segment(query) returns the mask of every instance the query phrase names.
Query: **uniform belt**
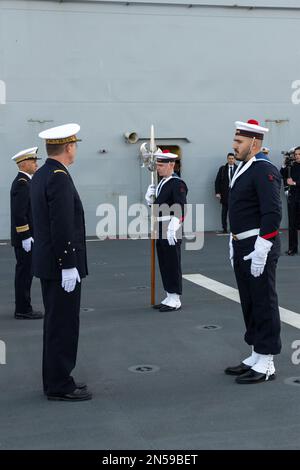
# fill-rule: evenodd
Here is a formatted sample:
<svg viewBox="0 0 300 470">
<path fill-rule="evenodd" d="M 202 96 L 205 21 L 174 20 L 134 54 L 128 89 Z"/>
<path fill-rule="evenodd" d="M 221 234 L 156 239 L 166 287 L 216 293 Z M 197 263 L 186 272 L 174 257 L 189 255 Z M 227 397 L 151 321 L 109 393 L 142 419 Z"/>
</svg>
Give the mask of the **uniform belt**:
<svg viewBox="0 0 300 470">
<path fill-rule="evenodd" d="M 232 239 L 236 241 L 238 241 L 257 235 L 259 235 L 260 229 L 258 228 L 254 228 L 256 229 L 247 230 L 249 231 L 242 232 L 238 234 L 232 234 Z"/>
<path fill-rule="evenodd" d="M 172 218 L 172 216 L 162 216 L 160 217 L 155 217 L 155 221 L 158 222 L 170 221 Z"/>
</svg>

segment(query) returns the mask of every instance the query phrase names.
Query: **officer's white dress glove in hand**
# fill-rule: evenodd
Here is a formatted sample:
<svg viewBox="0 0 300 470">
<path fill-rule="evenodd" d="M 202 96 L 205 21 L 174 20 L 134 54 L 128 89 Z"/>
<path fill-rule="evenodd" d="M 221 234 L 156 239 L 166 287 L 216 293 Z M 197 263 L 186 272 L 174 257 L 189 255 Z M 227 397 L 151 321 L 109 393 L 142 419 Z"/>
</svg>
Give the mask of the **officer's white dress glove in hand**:
<svg viewBox="0 0 300 470">
<path fill-rule="evenodd" d="M 176 235 L 176 231 L 178 230 L 180 226 L 180 222 L 178 218 L 174 216 L 173 216 L 168 226 L 167 233 L 167 238 L 169 245 L 175 245 L 177 241 Z"/>
<path fill-rule="evenodd" d="M 254 277 L 258 277 L 263 274 L 264 269 L 267 259 L 268 254 L 272 247 L 272 243 L 270 241 L 266 240 L 259 236 L 258 236 L 255 243 L 254 247 L 254 251 L 253 251 L 242 259 L 246 260 L 251 260 L 251 273 Z"/>
<path fill-rule="evenodd" d="M 75 288 L 77 280 L 79 282 L 81 281 L 77 268 L 72 268 L 68 269 L 63 269 L 62 272 L 62 288 L 67 292 L 72 292 Z"/>
<path fill-rule="evenodd" d="M 155 186 L 154 184 L 150 184 L 148 187 L 147 191 L 145 195 L 145 199 L 149 205 L 153 204 L 155 194 L 156 190 Z"/>
<path fill-rule="evenodd" d="M 22 240 L 22 246 L 23 248 L 27 253 L 31 251 L 32 245 L 32 244 L 34 241 L 35 240 L 31 237 L 29 238 L 28 238 L 24 240 Z"/>
<path fill-rule="evenodd" d="M 234 266 L 234 252 L 232 240 L 233 240 L 232 235 L 232 233 L 230 233 L 229 244 L 229 258 L 231 263 L 232 269 Z"/>
</svg>

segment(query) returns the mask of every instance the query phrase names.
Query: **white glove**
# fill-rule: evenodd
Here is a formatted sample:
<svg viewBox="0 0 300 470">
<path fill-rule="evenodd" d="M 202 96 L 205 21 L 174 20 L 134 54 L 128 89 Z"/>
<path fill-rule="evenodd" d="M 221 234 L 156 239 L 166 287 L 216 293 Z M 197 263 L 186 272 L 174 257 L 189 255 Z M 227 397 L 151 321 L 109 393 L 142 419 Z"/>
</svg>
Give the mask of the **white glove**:
<svg viewBox="0 0 300 470">
<path fill-rule="evenodd" d="M 167 238 L 169 245 L 175 245 L 177 241 L 176 235 L 176 231 L 178 230 L 180 226 L 180 222 L 178 218 L 174 216 L 173 216 L 168 226 L 167 233 Z"/>
<path fill-rule="evenodd" d="M 254 277 L 258 277 L 263 274 L 264 269 L 267 259 L 268 254 L 272 247 L 272 243 L 269 241 L 258 236 L 255 243 L 254 247 L 254 251 L 253 251 L 242 259 L 247 260 L 251 260 L 251 273 Z"/>
<path fill-rule="evenodd" d="M 27 253 L 30 252 L 32 247 L 31 244 L 34 243 L 34 239 L 31 237 L 29 238 L 28 238 L 24 240 L 22 240 L 22 246 L 23 248 Z"/>
<path fill-rule="evenodd" d="M 233 240 L 232 235 L 232 233 L 230 233 L 229 244 L 229 258 L 231 263 L 232 269 L 234 266 L 234 252 L 232 240 Z"/>
<path fill-rule="evenodd" d="M 67 292 L 71 292 L 75 289 L 76 283 L 76 281 L 80 282 L 81 281 L 77 268 L 71 268 L 69 269 L 62 269 L 62 288 Z"/>
<path fill-rule="evenodd" d="M 148 187 L 147 191 L 145 195 L 145 198 L 148 204 L 149 205 L 153 204 L 154 198 L 156 191 L 155 185 L 154 184 L 150 184 Z"/>
</svg>

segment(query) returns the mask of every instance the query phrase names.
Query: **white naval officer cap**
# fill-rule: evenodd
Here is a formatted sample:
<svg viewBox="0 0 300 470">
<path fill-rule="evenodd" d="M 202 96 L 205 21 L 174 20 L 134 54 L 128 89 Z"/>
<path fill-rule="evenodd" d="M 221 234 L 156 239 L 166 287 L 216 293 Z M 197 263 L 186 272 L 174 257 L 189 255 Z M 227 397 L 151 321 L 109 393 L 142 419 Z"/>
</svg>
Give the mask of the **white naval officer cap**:
<svg viewBox="0 0 300 470">
<path fill-rule="evenodd" d="M 17 164 L 22 162 L 23 161 L 32 159 L 36 160 L 40 160 L 42 158 L 38 158 L 37 154 L 38 150 L 38 147 L 32 147 L 34 148 L 29 148 L 21 151 L 19 152 L 11 158 L 11 160 L 16 162 Z"/>
<path fill-rule="evenodd" d="M 260 126 L 258 121 L 254 119 L 251 119 L 246 122 L 238 121 L 235 122 L 236 132 L 235 136 L 236 135 L 252 138 L 254 137 L 259 140 L 263 140 L 264 136 L 268 131 L 269 133 L 269 129 L 264 127 Z"/>
<path fill-rule="evenodd" d="M 157 163 L 165 163 L 174 162 L 178 157 L 178 155 L 170 152 L 170 150 L 166 149 L 163 150 L 159 149 L 154 153 L 154 155 Z"/>
<path fill-rule="evenodd" d="M 80 128 L 79 124 L 73 123 L 63 125 L 47 129 L 39 133 L 39 137 L 45 140 L 47 144 L 59 144 L 72 143 L 77 142 L 82 140 L 78 139 L 76 134 L 79 132 Z"/>
</svg>

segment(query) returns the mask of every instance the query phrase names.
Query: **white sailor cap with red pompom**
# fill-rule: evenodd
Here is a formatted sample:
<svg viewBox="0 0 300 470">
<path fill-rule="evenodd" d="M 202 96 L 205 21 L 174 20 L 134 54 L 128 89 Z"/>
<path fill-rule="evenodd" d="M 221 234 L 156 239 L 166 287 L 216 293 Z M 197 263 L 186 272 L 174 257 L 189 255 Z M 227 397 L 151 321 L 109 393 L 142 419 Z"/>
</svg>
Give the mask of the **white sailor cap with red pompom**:
<svg viewBox="0 0 300 470">
<path fill-rule="evenodd" d="M 237 121 L 235 122 L 236 130 L 236 135 L 252 138 L 254 137 L 259 140 L 263 140 L 264 136 L 268 131 L 269 133 L 269 129 L 261 126 L 260 125 L 258 121 L 254 119 L 251 119 L 246 122 Z"/>
<path fill-rule="evenodd" d="M 166 149 L 163 150 L 159 149 L 154 153 L 154 155 L 157 163 L 165 163 L 174 162 L 178 157 L 178 155 L 170 152 L 170 150 Z"/>
</svg>

